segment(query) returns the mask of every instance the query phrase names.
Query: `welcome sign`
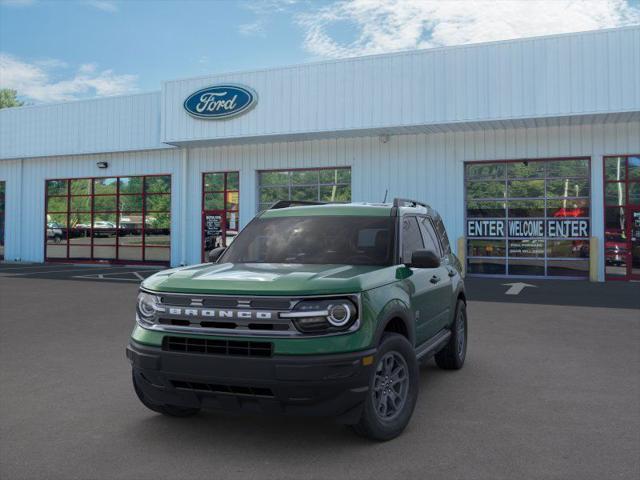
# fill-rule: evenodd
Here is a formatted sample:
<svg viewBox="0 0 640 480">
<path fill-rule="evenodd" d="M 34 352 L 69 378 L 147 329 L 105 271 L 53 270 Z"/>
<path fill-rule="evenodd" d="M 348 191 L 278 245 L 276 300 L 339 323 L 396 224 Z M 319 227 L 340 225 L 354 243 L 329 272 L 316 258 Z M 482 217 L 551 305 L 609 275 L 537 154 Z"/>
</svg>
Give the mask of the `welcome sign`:
<svg viewBox="0 0 640 480">
<path fill-rule="evenodd" d="M 257 102 L 257 94 L 253 90 L 246 86 L 231 84 L 225 84 L 223 85 L 215 85 L 201 89 L 188 96 L 183 105 L 188 114 L 196 118 L 216 120 L 229 118 L 245 113 L 249 110 L 254 107 Z"/>
<path fill-rule="evenodd" d="M 471 219 L 467 221 L 467 238 L 502 238 L 506 237 L 515 238 L 539 238 L 543 237 L 554 238 L 589 238 L 589 219 L 514 219 L 510 220 L 496 219 Z"/>
</svg>

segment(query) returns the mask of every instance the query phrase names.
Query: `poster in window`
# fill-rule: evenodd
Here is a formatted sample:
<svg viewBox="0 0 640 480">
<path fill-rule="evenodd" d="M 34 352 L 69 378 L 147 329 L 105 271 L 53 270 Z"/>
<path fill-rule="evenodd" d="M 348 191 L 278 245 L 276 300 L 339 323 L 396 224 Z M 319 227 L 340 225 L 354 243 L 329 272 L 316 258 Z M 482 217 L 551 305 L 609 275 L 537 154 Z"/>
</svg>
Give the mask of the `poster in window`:
<svg viewBox="0 0 640 480">
<path fill-rule="evenodd" d="M 204 238 L 205 250 L 209 251 L 213 249 L 224 245 L 222 233 L 222 215 L 218 214 L 205 215 L 204 228 Z"/>
</svg>

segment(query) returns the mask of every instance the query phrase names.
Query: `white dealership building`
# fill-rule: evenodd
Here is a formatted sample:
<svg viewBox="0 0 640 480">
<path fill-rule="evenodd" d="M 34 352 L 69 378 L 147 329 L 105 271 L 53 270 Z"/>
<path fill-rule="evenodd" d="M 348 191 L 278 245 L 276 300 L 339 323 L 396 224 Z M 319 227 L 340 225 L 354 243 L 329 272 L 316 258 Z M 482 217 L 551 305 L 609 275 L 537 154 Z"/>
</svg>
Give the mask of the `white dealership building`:
<svg viewBox="0 0 640 480">
<path fill-rule="evenodd" d="M 228 241 L 262 209 L 279 199 L 378 202 L 396 197 L 411 198 L 429 203 L 441 213 L 454 246 L 466 264 L 466 274 L 640 280 L 640 26 L 616 29 L 414 51 L 166 81 L 158 92 L 0 110 L 0 251 L 6 261 L 191 264 L 201 262 L 204 250 Z"/>
</svg>

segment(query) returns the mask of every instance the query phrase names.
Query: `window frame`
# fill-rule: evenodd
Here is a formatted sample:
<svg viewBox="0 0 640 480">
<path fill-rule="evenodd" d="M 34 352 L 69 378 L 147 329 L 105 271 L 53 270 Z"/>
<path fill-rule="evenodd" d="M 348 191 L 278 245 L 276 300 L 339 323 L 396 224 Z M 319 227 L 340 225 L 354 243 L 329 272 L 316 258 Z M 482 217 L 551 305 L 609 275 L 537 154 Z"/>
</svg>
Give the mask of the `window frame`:
<svg viewBox="0 0 640 480">
<path fill-rule="evenodd" d="M 44 223 L 43 256 L 46 262 L 67 263 L 71 261 L 78 263 L 142 264 L 151 265 L 169 265 L 171 261 L 172 236 L 173 232 L 171 227 L 172 209 L 173 176 L 169 173 L 130 175 L 117 175 L 59 178 L 45 178 L 44 183 Z M 115 215 L 114 243 L 103 245 L 115 247 L 115 258 L 101 258 L 94 255 L 95 240 L 94 227 L 96 220 L 96 215 Z M 66 219 L 64 230 L 66 237 L 66 257 L 47 257 L 48 239 L 47 235 L 49 214 L 65 215 Z M 159 229 L 147 227 L 146 220 L 149 213 L 169 214 L 169 245 L 147 245 L 146 232 Z M 141 219 L 140 237 L 141 241 L 140 245 L 132 246 L 120 245 L 120 229 L 121 214 L 140 213 Z M 70 241 L 70 218 L 73 213 L 90 217 L 89 236 L 91 240 L 88 245 L 75 244 Z M 147 192 L 147 178 L 169 177 L 169 192 Z M 132 193 L 120 193 L 121 180 L 126 178 L 140 178 L 142 182 L 141 192 Z M 169 196 L 169 210 L 147 210 L 147 199 L 151 196 Z M 140 211 L 121 210 L 121 196 L 139 196 L 143 199 Z M 95 193 L 96 180 L 115 179 L 115 193 Z M 95 197 L 115 197 L 115 210 L 95 210 Z M 91 183 L 89 194 L 72 194 L 71 189 L 72 181 L 87 180 Z M 66 212 L 49 212 L 49 198 L 66 198 Z M 147 249 L 164 249 L 169 251 L 168 260 L 147 260 Z M 71 199 L 78 198 L 89 198 L 90 205 L 89 210 L 71 211 Z M 90 255 L 86 258 L 75 258 L 70 256 L 71 246 L 78 246 L 89 247 Z M 65 193 L 49 195 L 48 186 L 50 182 L 66 182 Z M 140 260 L 122 259 L 120 253 L 121 248 L 130 251 L 134 249 L 139 249 L 141 253 Z"/>
<path fill-rule="evenodd" d="M 631 184 L 640 185 L 640 177 L 631 179 L 629 175 L 629 160 L 632 156 L 640 158 L 640 153 L 637 154 L 617 154 L 603 155 L 602 160 L 602 165 L 603 195 L 602 200 L 603 210 L 602 214 L 603 220 L 603 248 L 606 248 L 606 231 L 607 211 L 610 209 L 624 209 L 625 227 L 625 233 L 632 228 L 629 218 L 629 211 L 640 208 L 640 204 L 631 204 L 629 196 Z M 606 178 L 606 164 L 608 159 L 624 157 L 624 164 L 625 172 L 624 179 L 620 180 L 611 180 Z M 606 192 L 608 184 L 623 184 L 625 189 L 623 205 L 611 205 L 607 204 Z M 623 281 L 640 280 L 640 275 L 633 275 L 631 265 L 626 265 L 626 272 L 624 276 L 607 274 L 606 251 L 604 253 L 604 271 L 606 281 Z M 632 261 L 632 242 L 629 235 L 626 242 L 628 253 L 628 261 Z"/>
<path fill-rule="evenodd" d="M 588 156 L 571 156 L 566 157 L 524 158 L 517 159 L 472 161 L 464 162 L 463 188 L 464 196 L 463 200 L 464 216 L 465 262 L 468 268 L 470 261 L 480 262 L 484 259 L 495 260 L 504 263 L 504 273 L 469 273 L 470 276 L 507 277 L 570 279 L 581 279 L 588 278 L 588 268 L 584 275 L 577 276 L 549 275 L 549 262 L 567 261 L 572 262 L 588 262 L 589 257 L 585 258 L 577 257 L 549 257 L 548 252 L 548 242 L 558 240 L 589 240 L 584 238 L 569 237 L 565 238 L 551 238 L 546 235 L 539 237 L 530 237 L 529 240 L 543 240 L 545 254 L 541 257 L 510 257 L 509 251 L 510 241 L 524 240 L 521 238 L 509 237 L 508 232 L 501 238 L 479 237 L 467 237 L 467 225 L 469 219 L 493 220 L 503 220 L 507 226 L 509 219 L 536 219 L 546 221 L 555 217 L 549 216 L 549 203 L 557 200 L 578 201 L 586 201 L 589 209 L 588 215 L 568 218 L 588 219 L 590 236 L 593 231 L 593 205 L 592 158 Z M 587 180 L 589 187 L 589 192 L 588 196 L 549 197 L 547 193 L 547 183 L 555 179 Z M 544 192 L 542 197 L 509 197 L 508 183 L 515 180 L 519 181 L 542 180 L 544 184 Z M 481 256 L 469 255 L 468 246 L 468 240 L 504 241 L 505 247 L 503 256 Z M 469 197 L 467 188 L 470 183 L 488 182 L 504 182 L 504 196 L 500 198 L 496 197 Z M 544 216 L 526 217 L 509 215 L 510 211 L 509 204 L 513 201 L 544 201 Z M 469 202 L 494 202 L 498 204 L 504 204 L 504 216 L 469 217 L 468 212 Z M 564 177 L 550 174 L 549 166 L 552 162 L 571 161 L 586 161 L 586 169 L 585 174 L 571 175 Z M 543 275 L 511 274 L 509 268 L 510 258 L 518 261 L 527 260 L 544 260 Z M 509 176 L 509 165 L 524 162 L 539 163 L 544 165 L 542 173 L 534 176 Z M 498 176 L 494 174 L 483 178 L 468 178 L 468 166 L 484 164 L 504 165 L 502 174 Z"/>
<path fill-rule="evenodd" d="M 432 239 L 435 243 L 435 245 L 438 250 L 433 253 L 437 253 L 442 260 L 445 256 L 445 252 L 441 241 L 437 232 L 435 228 L 434 222 L 431 216 L 427 215 L 418 215 L 419 219 L 420 219 L 418 223 L 421 234 L 423 237 L 423 245 L 426 250 L 425 237 L 424 239 L 425 233 L 430 236 L 431 236 L 428 231 L 424 232 L 422 226 L 423 222 L 420 221 L 428 222 L 428 225 L 433 233 Z M 424 225 L 425 231 L 428 227 Z"/>
<path fill-rule="evenodd" d="M 224 218 L 222 226 L 222 235 L 225 246 L 228 246 L 226 239 L 227 226 L 226 228 L 227 216 L 230 213 L 235 213 L 237 216 L 237 231 L 240 232 L 240 170 L 224 170 L 222 171 L 202 171 L 201 176 L 201 262 L 206 262 L 207 258 L 205 231 L 205 217 L 208 212 L 222 212 Z M 223 209 L 214 209 L 206 208 L 206 195 L 211 193 L 221 193 L 223 196 Z M 223 174 L 223 190 L 207 189 L 206 184 L 206 175 Z M 236 174 L 238 178 L 238 189 L 228 189 L 228 181 L 229 174 Z M 228 207 L 228 201 L 227 194 L 236 192 L 238 201 L 235 209 Z"/>
<path fill-rule="evenodd" d="M 278 200 L 291 200 L 292 188 L 301 187 L 317 187 L 318 193 L 315 201 L 321 201 L 320 197 L 321 187 L 326 186 L 348 187 L 352 189 L 352 167 L 348 165 L 346 166 L 314 167 L 306 168 L 263 169 L 256 171 L 256 177 L 257 199 L 256 197 L 257 212 L 263 211 L 269 208 L 273 203 L 268 205 L 261 201 L 261 192 L 263 188 L 288 188 L 288 198 Z M 320 182 L 320 176 L 318 173 L 318 182 L 309 184 L 292 184 L 290 175 L 289 174 L 287 184 L 262 185 L 261 180 L 261 175 L 265 173 L 292 172 L 319 172 L 329 170 L 349 170 L 349 182 L 326 183 Z M 349 202 L 352 198 L 352 193 L 351 191 Z M 340 201 L 332 203 L 342 203 Z"/>
<path fill-rule="evenodd" d="M 422 243 L 422 247 L 424 250 L 424 240 L 418 219 L 421 215 L 411 213 L 411 214 L 398 215 L 398 225 L 399 239 L 398 246 L 399 264 L 404 264 L 411 263 L 411 259 L 405 260 L 403 255 L 404 251 L 404 235 L 403 220 L 407 218 L 414 218 L 417 229 L 418 235 Z"/>
</svg>

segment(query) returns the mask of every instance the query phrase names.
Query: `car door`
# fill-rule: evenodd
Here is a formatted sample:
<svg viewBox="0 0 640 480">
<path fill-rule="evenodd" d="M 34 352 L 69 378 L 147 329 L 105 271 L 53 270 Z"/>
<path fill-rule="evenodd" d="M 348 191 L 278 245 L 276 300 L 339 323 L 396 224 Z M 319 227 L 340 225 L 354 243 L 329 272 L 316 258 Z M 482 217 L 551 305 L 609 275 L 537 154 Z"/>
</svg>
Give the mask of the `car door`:
<svg viewBox="0 0 640 480">
<path fill-rule="evenodd" d="M 433 285 L 432 293 L 430 299 L 430 303 L 435 333 L 449 325 L 451 312 L 451 306 L 453 291 L 452 275 L 449 272 L 454 270 L 448 263 L 449 261 L 443 246 L 438 237 L 435 226 L 431 218 L 425 216 L 419 218 L 419 222 L 425 245 L 425 249 L 434 251 L 441 258 L 441 264 L 439 268 L 435 269 L 433 275 L 430 280 Z"/>
<path fill-rule="evenodd" d="M 427 340 L 439 330 L 433 321 L 438 319 L 439 307 L 435 306 L 434 302 L 438 296 L 437 283 L 433 283 L 433 277 L 438 275 L 438 269 L 410 268 L 412 274 L 405 279 L 411 299 L 411 307 L 416 329 L 416 344 L 420 344 Z M 410 264 L 413 251 L 424 249 L 424 243 L 418 222 L 418 216 L 403 216 L 402 220 L 401 239 L 401 261 L 405 264 Z"/>
</svg>

